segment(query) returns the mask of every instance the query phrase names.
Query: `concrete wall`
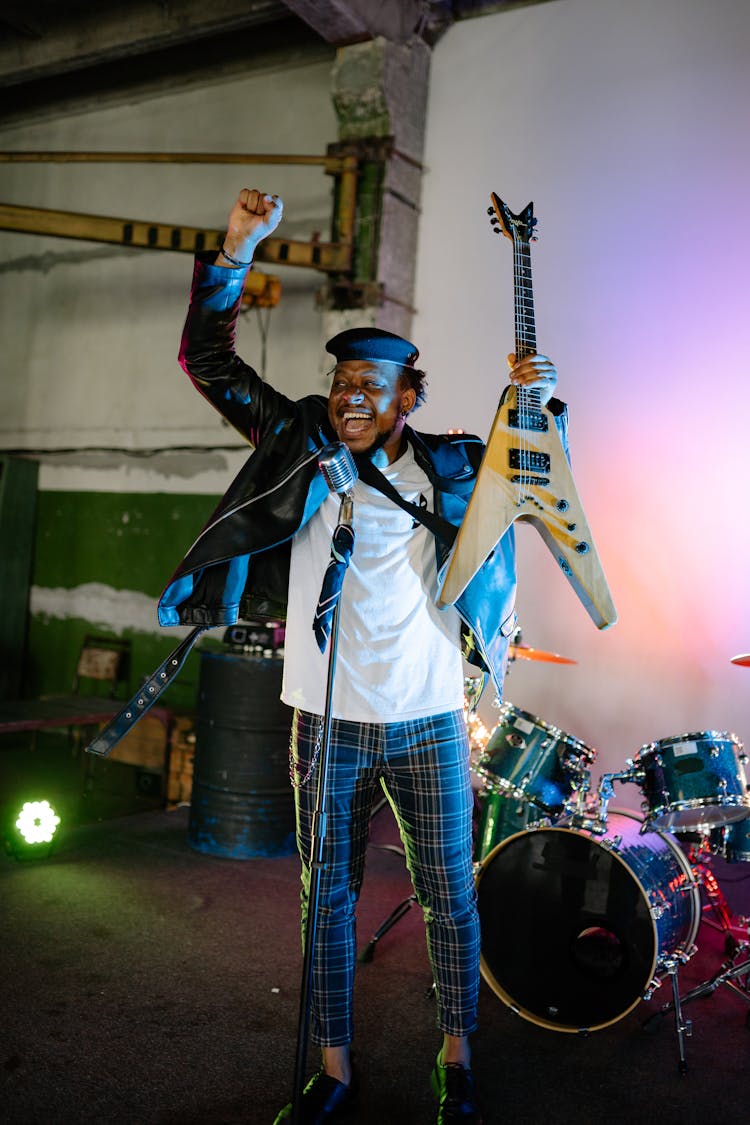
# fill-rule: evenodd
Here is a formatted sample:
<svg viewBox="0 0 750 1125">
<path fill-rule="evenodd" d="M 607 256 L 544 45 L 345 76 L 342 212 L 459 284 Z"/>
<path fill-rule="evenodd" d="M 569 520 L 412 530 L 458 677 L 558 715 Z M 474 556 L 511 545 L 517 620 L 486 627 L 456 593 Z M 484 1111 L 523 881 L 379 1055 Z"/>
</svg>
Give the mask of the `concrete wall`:
<svg viewBox="0 0 750 1125">
<path fill-rule="evenodd" d="M 25 685 L 26 692 L 64 690 L 71 682 L 77 649 L 84 631 L 94 629 L 132 637 L 134 687 L 165 654 L 182 631 L 158 629 L 154 601 L 248 451 L 191 387 L 175 362 L 192 270 L 191 255 L 130 249 L 16 233 L 0 233 L 0 336 L 3 342 L 0 447 L 31 452 L 40 459 L 36 563 L 33 577 L 30 658 Z M 329 89 L 333 51 L 323 47 L 306 58 L 276 58 L 240 77 L 214 78 L 170 93 L 0 131 L 1 149 L 321 153 L 338 135 Z M 7 203 L 221 229 L 239 188 L 248 184 L 280 191 L 287 202 L 283 233 L 306 240 L 316 230 L 330 237 L 332 180 L 317 168 L 209 165 L 1 164 L 0 198 Z M 245 314 L 239 336 L 241 352 L 260 367 L 263 331 L 268 331 L 266 376 L 294 396 L 321 389 L 323 323 L 313 300 L 324 278 L 311 270 L 271 268 L 282 279 L 283 299 L 278 309 Z M 194 664 L 169 691 L 172 702 L 192 703 L 195 684 Z"/>
<path fill-rule="evenodd" d="M 750 671 L 729 663 L 733 654 L 750 651 L 747 382 L 748 331 L 746 264 L 750 256 L 750 155 L 746 117 L 750 96 L 750 10 L 743 0 L 725 0 L 708 8 L 700 0 L 562 0 L 459 23 L 438 45 L 433 57 L 414 332 L 432 381 L 423 421 L 431 428 L 459 426 L 486 436 L 505 377 L 505 354 L 513 349 L 512 246 L 490 232 L 486 209 L 493 189 L 517 212 L 534 200 L 540 240 L 532 248 L 539 348 L 558 363 L 560 396 L 569 401 L 574 472 L 621 618 L 613 629 L 599 634 L 533 528 L 519 530 L 522 567 L 519 609 L 525 642 L 577 659 L 576 668 L 517 662 L 506 685 L 509 700 L 599 748 L 601 761 L 614 770 L 645 742 L 707 728 L 732 729 L 750 741 Z M 622 803 L 635 803 L 631 785 L 621 790 Z"/>
</svg>

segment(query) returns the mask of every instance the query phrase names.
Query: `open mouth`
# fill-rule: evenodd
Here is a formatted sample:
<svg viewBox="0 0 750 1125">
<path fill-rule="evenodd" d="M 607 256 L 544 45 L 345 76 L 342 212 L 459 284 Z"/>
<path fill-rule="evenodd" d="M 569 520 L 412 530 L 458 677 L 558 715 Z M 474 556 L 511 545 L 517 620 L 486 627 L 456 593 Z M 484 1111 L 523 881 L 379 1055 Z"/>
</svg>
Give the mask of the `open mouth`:
<svg viewBox="0 0 750 1125">
<path fill-rule="evenodd" d="M 372 425 L 373 419 L 371 413 L 364 411 L 345 411 L 340 415 L 342 424 L 341 429 L 343 437 L 354 438 L 365 432 Z"/>
</svg>

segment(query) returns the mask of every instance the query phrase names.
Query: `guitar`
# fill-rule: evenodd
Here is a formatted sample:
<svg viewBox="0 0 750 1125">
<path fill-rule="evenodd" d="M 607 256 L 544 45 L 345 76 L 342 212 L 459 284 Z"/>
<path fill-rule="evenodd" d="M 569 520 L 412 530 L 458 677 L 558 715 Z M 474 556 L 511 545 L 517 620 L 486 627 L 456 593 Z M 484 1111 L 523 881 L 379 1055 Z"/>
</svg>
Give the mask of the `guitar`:
<svg viewBox="0 0 750 1125">
<path fill-rule="evenodd" d="M 613 624 L 618 618 L 552 413 L 542 404 L 540 388 L 526 388 L 510 384 L 503 393 L 478 473 L 476 484 L 458 534 L 438 599 L 438 605 L 454 605 L 513 521 L 527 521 L 537 529 L 597 627 L 603 629 Z M 518 359 L 537 352 L 530 257 L 530 245 L 536 223 L 531 202 L 520 215 L 513 214 L 494 192 L 488 210 L 493 228 L 513 241 L 514 256 L 515 352 Z"/>
</svg>

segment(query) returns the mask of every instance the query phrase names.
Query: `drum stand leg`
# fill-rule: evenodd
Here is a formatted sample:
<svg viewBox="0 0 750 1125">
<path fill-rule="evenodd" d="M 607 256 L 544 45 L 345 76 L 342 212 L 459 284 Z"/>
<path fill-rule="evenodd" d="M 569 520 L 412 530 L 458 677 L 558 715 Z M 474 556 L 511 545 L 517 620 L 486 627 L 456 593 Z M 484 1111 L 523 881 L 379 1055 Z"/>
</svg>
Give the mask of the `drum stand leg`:
<svg viewBox="0 0 750 1125">
<path fill-rule="evenodd" d="M 412 894 L 398 905 L 376 931 L 370 941 L 358 957 L 359 963 L 368 963 L 372 961 L 377 943 L 402 917 L 406 915 L 411 908 L 417 901 L 416 895 Z"/>
<path fill-rule="evenodd" d="M 685 1038 L 692 1036 L 692 1020 L 684 1020 L 679 992 L 678 975 L 679 965 L 682 959 L 677 955 L 667 958 L 664 966 L 671 980 L 673 999 L 671 1006 L 666 1004 L 665 1008 L 673 1007 L 675 1017 L 675 1030 L 677 1035 L 679 1060 L 678 1065 L 678 1070 L 681 1075 L 687 1074 L 687 1065 L 685 1049 Z"/>
<path fill-rule="evenodd" d="M 736 945 L 734 954 L 722 963 L 719 970 L 714 976 L 692 989 L 681 998 L 676 991 L 677 971 L 676 963 L 672 977 L 674 1001 L 664 1005 L 642 1025 L 647 1028 L 670 1010 L 674 1010 L 680 1046 L 680 1072 L 685 1072 L 681 1033 L 681 1028 L 687 1035 L 691 1035 L 691 1021 L 684 1021 L 682 1017 L 682 1006 L 694 999 L 712 994 L 723 984 L 750 1005 L 750 957 L 736 965 L 736 958 L 750 953 L 750 942 L 744 941 Z M 746 976 L 744 986 L 735 983 L 735 978 Z M 677 958 L 672 958 L 664 966 L 671 975 L 673 971 L 669 964 Z M 745 1024 L 750 1028 L 750 1011 Z"/>
</svg>

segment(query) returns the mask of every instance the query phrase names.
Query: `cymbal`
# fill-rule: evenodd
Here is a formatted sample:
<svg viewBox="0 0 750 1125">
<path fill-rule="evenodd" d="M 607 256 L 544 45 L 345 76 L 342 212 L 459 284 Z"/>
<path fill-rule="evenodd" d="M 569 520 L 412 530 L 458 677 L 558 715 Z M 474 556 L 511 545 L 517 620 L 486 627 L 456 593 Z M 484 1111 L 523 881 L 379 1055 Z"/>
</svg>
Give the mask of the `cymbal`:
<svg viewBox="0 0 750 1125">
<path fill-rule="evenodd" d="M 509 660 L 521 659 L 534 661 L 555 663 L 572 665 L 578 662 L 555 653 L 542 650 L 538 650 L 530 646 L 523 644 L 511 644 L 509 647 Z"/>
<path fill-rule="evenodd" d="M 738 665 L 745 666 L 750 666 L 750 654 L 743 654 L 731 658 L 731 662 Z"/>
</svg>

